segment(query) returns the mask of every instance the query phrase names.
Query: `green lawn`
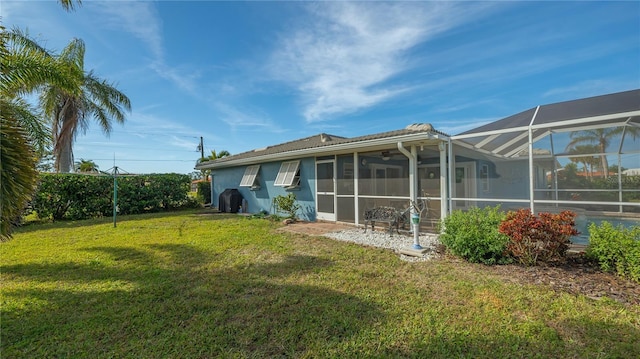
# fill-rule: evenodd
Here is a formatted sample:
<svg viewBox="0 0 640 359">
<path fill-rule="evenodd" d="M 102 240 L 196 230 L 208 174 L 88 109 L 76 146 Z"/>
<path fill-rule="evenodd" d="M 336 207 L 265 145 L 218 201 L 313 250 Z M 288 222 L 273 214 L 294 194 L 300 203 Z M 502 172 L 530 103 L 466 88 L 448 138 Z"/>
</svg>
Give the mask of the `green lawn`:
<svg viewBox="0 0 640 359">
<path fill-rule="evenodd" d="M 321 238 L 275 232 L 278 225 L 265 220 L 223 215 L 203 215 L 193 211 L 181 213 L 124 217 L 114 229 L 110 220 L 34 225 L 19 229 L 12 240 L 1 244 L 1 357 L 174 358 L 244 357 L 344 357 L 597 358 L 637 358 L 640 352 L 640 306 L 624 306 L 608 299 L 597 301 L 584 297 L 555 292 L 543 287 L 509 284 L 482 271 L 483 266 L 441 260 L 413 263 L 403 262 L 393 252 Z"/>
</svg>

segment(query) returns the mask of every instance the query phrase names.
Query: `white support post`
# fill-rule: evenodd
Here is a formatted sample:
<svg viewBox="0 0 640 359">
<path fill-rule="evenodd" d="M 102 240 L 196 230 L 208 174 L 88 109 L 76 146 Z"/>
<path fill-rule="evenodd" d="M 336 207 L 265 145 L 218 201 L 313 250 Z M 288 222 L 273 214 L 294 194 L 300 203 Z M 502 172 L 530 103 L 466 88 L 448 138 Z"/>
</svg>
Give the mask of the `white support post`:
<svg viewBox="0 0 640 359">
<path fill-rule="evenodd" d="M 353 156 L 354 164 L 353 170 L 354 192 L 354 197 L 355 223 L 357 227 L 359 224 L 359 185 L 358 187 L 359 179 L 359 165 L 360 165 L 358 152 L 354 152 Z"/>
<path fill-rule="evenodd" d="M 409 159 L 409 169 L 410 191 L 410 214 L 414 238 L 413 250 L 421 250 L 424 248 L 420 246 L 419 239 L 419 225 L 420 213 L 415 206 L 417 204 L 418 190 L 418 185 L 417 177 L 418 173 L 417 168 L 417 149 L 415 145 L 411 146 L 411 153 L 405 148 L 402 142 L 397 142 L 397 149 Z"/>
<path fill-rule="evenodd" d="M 448 197 L 449 207 L 448 205 L 449 210 L 453 210 L 453 202 L 452 198 L 454 194 L 453 195 L 454 184 L 455 176 L 454 178 L 455 162 L 455 155 L 453 151 L 453 144 L 450 139 L 448 143 L 449 151 L 448 176 L 449 179 L 448 184 Z"/>
<path fill-rule="evenodd" d="M 438 146 L 440 155 L 440 194 L 441 202 L 441 220 L 444 220 L 448 211 L 447 206 L 447 177 L 446 172 L 447 168 L 446 157 L 447 156 L 446 147 L 444 142 L 439 142 Z"/>
<path fill-rule="evenodd" d="M 534 193 L 535 179 L 533 159 L 533 131 L 532 127 L 538 112 L 540 108 L 538 105 L 529 125 L 528 130 L 528 134 L 529 170 L 529 185 L 530 207 L 531 213 L 535 215 Z"/>
<path fill-rule="evenodd" d="M 417 153 L 417 149 L 415 145 L 411 145 L 411 157 L 409 158 L 410 174 L 410 195 L 414 204 L 417 204 L 419 195 L 418 186 L 418 176 Z M 413 226 L 414 227 L 413 232 L 414 240 L 413 249 L 423 249 L 419 242 L 420 228 L 420 213 L 417 208 L 412 207 L 411 213 Z M 417 216 L 417 222 L 415 219 Z"/>
</svg>

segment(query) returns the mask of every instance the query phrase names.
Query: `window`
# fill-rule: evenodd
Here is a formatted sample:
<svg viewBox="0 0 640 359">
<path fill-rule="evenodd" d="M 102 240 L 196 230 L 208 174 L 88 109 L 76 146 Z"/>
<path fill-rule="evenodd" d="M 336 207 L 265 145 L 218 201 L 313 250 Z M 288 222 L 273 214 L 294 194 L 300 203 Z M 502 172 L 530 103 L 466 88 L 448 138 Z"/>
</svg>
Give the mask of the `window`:
<svg viewBox="0 0 640 359">
<path fill-rule="evenodd" d="M 481 185 L 483 192 L 489 192 L 490 188 L 489 187 L 489 167 L 486 163 L 481 165 L 480 175 L 480 179 Z"/>
<path fill-rule="evenodd" d="M 261 165 L 253 165 L 247 167 L 240 183 L 240 187 L 245 187 L 258 188 L 260 187 L 258 179 L 258 173 Z"/>
<path fill-rule="evenodd" d="M 291 161 L 289 162 L 283 162 L 278 173 L 274 183 L 275 186 L 282 186 L 286 187 L 295 186 L 299 185 L 299 165 L 300 161 Z"/>
</svg>

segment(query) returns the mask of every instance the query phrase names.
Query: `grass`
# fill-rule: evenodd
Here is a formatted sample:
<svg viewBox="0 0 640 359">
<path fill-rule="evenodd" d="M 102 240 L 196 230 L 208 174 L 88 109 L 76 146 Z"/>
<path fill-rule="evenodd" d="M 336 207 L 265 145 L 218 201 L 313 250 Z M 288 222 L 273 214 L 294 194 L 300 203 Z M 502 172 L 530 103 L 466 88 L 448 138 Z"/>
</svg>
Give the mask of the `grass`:
<svg viewBox="0 0 640 359">
<path fill-rule="evenodd" d="M 636 358 L 640 352 L 640 307 L 560 293 L 538 286 L 524 286 L 507 283 L 486 273 L 481 265 L 443 261 L 407 263 L 390 251 L 353 245 L 329 239 L 276 232 L 278 225 L 263 219 L 184 212 L 122 217 L 115 229 L 109 219 L 27 226 L 17 231 L 13 239 L 1 245 L 1 358 L 28 357 L 122 358 L 213 357 L 252 358 L 275 357 L 447 357 L 492 358 L 507 357 L 558 358 Z"/>
</svg>

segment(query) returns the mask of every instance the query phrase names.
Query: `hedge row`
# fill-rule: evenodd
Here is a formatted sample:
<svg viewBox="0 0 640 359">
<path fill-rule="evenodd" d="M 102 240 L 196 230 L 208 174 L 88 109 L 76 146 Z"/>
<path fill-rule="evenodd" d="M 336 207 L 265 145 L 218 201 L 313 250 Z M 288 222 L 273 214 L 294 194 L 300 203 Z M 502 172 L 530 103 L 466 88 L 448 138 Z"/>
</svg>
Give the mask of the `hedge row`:
<svg viewBox="0 0 640 359">
<path fill-rule="evenodd" d="M 95 176 L 75 174 L 40 174 L 39 186 L 32 200 L 31 207 L 43 219 L 49 218 L 54 220 L 67 219 L 77 220 L 111 215 L 113 211 L 114 178 L 110 176 Z M 181 174 L 153 174 L 149 175 L 122 176 L 117 178 L 118 214 L 135 214 L 196 207 L 198 202 L 188 196 L 190 188 L 190 176 Z"/>
</svg>

